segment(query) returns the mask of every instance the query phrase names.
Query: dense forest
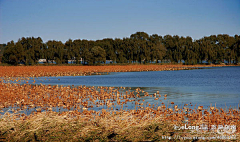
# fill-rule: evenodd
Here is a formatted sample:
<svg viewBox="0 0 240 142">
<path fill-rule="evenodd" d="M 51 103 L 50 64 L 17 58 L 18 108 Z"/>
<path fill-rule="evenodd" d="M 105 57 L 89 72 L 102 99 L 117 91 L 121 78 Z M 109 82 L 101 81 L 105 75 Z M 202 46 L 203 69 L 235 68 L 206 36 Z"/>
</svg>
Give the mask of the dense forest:
<svg viewBox="0 0 240 142">
<path fill-rule="evenodd" d="M 102 64 L 109 60 L 113 63 L 166 63 L 164 62 L 173 63 L 198 64 L 204 61 L 208 63 L 222 63 L 226 61 L 229 63 L 239 63 L 240 59 L 240 36 L 236 35 L 233 37 L 226 34 L 213 35 L 196 40 L 193 40 L 190 36 L 184 37 L 166 35 L 163 37 L 156 34 L 150 35 L 144 32 L 137 32 L 128 38 L 122 38 L 124 39 L 117 38 L 113 39 L 109 38 L 94 41 L 90 40 L 83 40 L 79 39 L 73 40 L 70 39 L 64 43 L 54 40 L 50 40 L 45 43 L 43 41 L 40 37 L 36 38 L 32 37 L 23 37 L 16 42 L 12 41 L 9 42 L 5 45 L 1 43 L 1 52 L 3 52 L 2 61 L 4 63 L 15 65 L 19 64 L 32 65 L 38 64 L 40 59 L 44 59 L 44 63 L 69 64 L 87 64 L 89 65 Z"/>
</svg>

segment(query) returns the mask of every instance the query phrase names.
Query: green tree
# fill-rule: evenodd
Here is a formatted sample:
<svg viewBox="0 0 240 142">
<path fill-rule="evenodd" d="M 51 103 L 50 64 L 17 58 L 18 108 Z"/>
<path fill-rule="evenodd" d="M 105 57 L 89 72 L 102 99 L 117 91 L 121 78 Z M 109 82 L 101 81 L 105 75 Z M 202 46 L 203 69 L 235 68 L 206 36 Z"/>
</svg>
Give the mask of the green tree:
<svg viewBox="0 0 240 142">
<path fill-rule="evenodd" d="M 106 61 L 106 53 L 104 49 L 99 46 L 93 46 L 95 47 L 91 48 L 87 54 L 86 58 L 85 59 L 88 63 L 90 65 L 98 64 L 103 63 L 107 62 Z"/>
<path fill-rule="evenodd" d="M 152 61 L 156 60 L 156 63 L 160 63 L 157 61 L 161 60 L 161 64 L 163 60 L 166 55 L 166 53 L 167 49 L 165 48 L 164 44 L 160 43 L 158 43 L 152 47 Z"/>
<path fill-rule="evenodd" d="M 14 65 L 16 65 L 21 62 L 24 62 L 24 50 L 21 44 L 21 43 L 18 42 L 16 45 L 14 42 L 15 41 L 10 41 L 12 42 L 8 42 L 4 51 L 3 56 L 3 62 Z"/>
<path fill-rule="evenodd" d="M 62 64 L 64 62 L 63 58 L 65 54 L 66 51 L 64 51 L 64 44 L 60 41 L 51 40 L 46 43 L 47 47 L 47 51 L 45 52 L 45 56 L 47 61 L 47 63 L 50 59 L 52 63 L 53 63 L 55 59 L 56 64 Z"/>
</svg>

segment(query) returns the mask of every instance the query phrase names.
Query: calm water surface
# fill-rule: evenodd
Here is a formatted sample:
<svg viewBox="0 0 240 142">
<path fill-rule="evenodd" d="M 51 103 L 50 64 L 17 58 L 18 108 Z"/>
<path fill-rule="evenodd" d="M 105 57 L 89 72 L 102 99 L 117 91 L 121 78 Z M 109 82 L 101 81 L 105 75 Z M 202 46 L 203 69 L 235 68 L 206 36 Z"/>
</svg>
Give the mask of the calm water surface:
<svg viewBox="0 0 240 142">
<path fill-rule="evenodd" d="M 214 106 L 226 108 L 227 107 L 238 107 L 238 104 L 240 104 L 240 67 L 214 67 L 212 68 L 208 68 L 193 70 L 167 71 L 160 71 L 138 72 L 131 72 L 111 73 L 107 75 L 80 76 L 49 77 L 42 77 L 37 79 L 35 84 L 39 84 L 64 85 L 73 85 L 77 86 L 79 85 L 94 86 L 129 87 L 133 90 L 139 87 L 143 90 L 149 92 L 150 94 L 159 91 L 161 95 L 168 94 L 167 100 L 162 99 L 163 102 L 167 103 L 174 102 L 180 106 L 190 102 L 194 105 L 202 105 L 206 107 L 210 106 L 211 104 Z M 145 100 L 153 104 L 158 103 L 155 101 L 152 98 L 148 97 Z"/>
</svg>

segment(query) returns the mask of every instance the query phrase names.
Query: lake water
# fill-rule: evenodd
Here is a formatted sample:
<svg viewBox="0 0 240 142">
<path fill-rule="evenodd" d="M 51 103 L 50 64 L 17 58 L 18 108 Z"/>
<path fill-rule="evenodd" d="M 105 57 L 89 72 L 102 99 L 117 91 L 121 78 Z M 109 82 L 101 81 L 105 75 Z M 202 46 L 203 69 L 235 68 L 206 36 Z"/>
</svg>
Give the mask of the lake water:
<svg viewBox="0 0 240 142">
<path fill-rule="evenodd" d="M 76 86 L 80 85 L 93 86 L 130 87 L 132 91 L 138 87 L 145 91 L 153 94 L 159 91 L 161 95 L 168 94 L 167 101 L 162 98 L 162 102 L 167 103 L 174 102 L 180 106 L 191 102 L 192 107 L 201 105 L 207 107 L 211 105 L 224 108 L 229 107 L 237 108 L 240 103 L 240 67 L 212 67 L 210 68 L 197 69 L 191 70 L 169 71 L 160 71 L 138 72 L 130 72 L 110 73 L 107 75 L 78 76 L 50 77 L 41 77 L 36 80 L 36 84 L 40 84 L 63 85 L 72 85 Z M 149 97 L 145 97 L 144 99 L 153 104 L 158 103 L 153 99 Z"/>
</svg>

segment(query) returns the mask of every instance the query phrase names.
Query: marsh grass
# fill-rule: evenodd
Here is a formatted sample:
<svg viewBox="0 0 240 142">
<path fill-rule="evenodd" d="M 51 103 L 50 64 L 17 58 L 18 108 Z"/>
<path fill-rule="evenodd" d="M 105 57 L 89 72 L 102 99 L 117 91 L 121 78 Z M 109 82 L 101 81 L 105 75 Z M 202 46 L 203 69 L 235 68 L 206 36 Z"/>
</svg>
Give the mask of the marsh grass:
<svg viewBox="0 0 240 142">
<path fill-rule="evenodd" d="M 118 113 L 119 114 L 113 113 L 102 116 L 100 115 L 96 116 L 90 115 L 83 115 L 83 114 L 73 117 L 66 112 L 63 116 L 59 113 L 55 112 L 43 112 L 37 114 L 28 116 L 17 120 L 12 120 L 10 115 L 6 115 L 0 119 L 0 141 L 166 141 L 169 139 L 163 139 L 162 135 L 163 136 L 171 137 L 173 138 L 179 136 L 183 137 L 204 136 L 217 136 L 217 134 L 213 134 L 203 133 L 200 134 L 196 133 L 192 133 L 188 130 L 182 130 L 176 131 L 173 126 L 172 122 L 167 120 L 167 118 L 158 116 L 153 118 L 146 116 L 145 119 L 137 119 L 137 117 L 126 112 Z M 181 139 L 177 139 L 174 141 L 181 141 Z M 239 138 L 239 135 L 236 137 Z"/>
</svg>

